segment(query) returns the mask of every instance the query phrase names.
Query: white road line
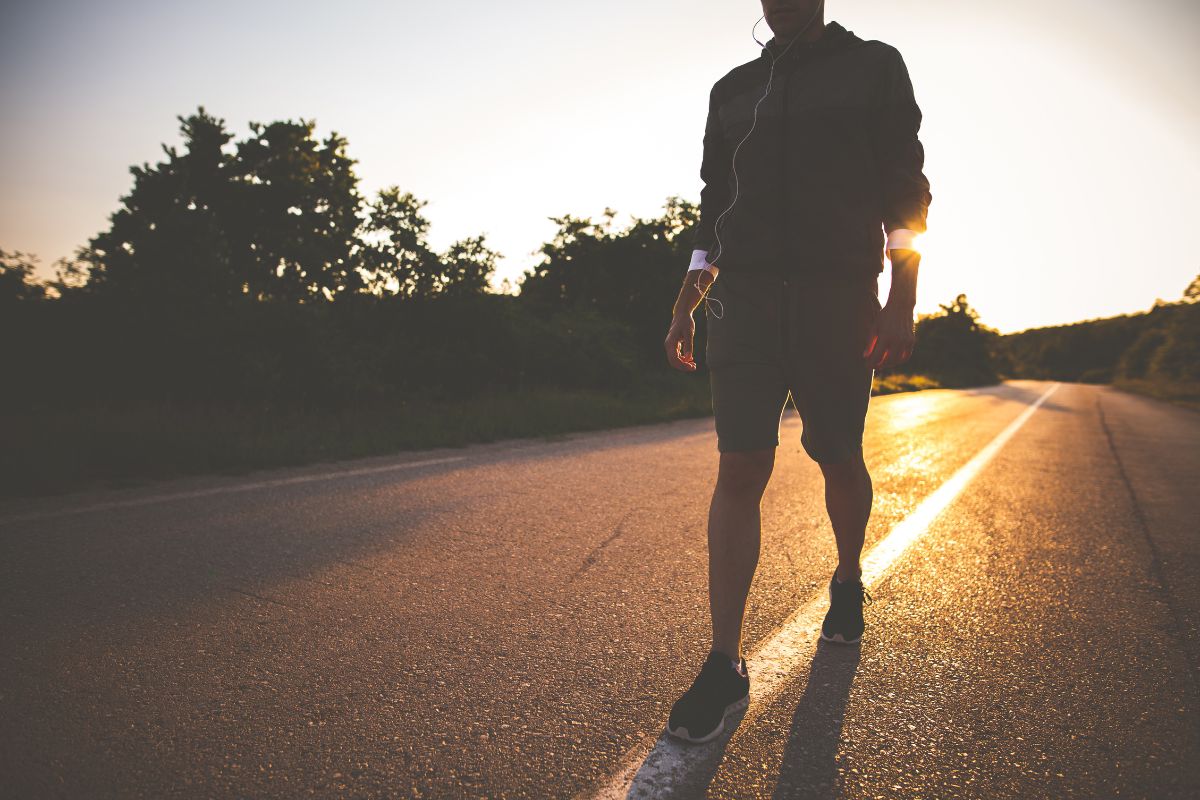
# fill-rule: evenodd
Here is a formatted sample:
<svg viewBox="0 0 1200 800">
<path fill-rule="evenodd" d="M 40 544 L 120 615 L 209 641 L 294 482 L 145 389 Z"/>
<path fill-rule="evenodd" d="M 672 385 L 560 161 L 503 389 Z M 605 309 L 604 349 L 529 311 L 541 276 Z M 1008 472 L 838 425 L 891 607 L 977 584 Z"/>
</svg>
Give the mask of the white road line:
<svg viewBox="0 0 1200 800">
<path fill-rule="evenodd" d="M 611 779 L 580 794 L 579 798 L 651 798 L 672 796 L 694 775 L 712 774 L 725 749 L 714 745 L 725 742 L 728 733 L 705 745 L 692 745 L 680 742 L 663 733 L 655 740 L 649 736 L 627 751 Z M 1055 383 L 1045 392 L 876 544 L 862 561 L 864 585 L 877 582 L 907 549 L 927 532 L 933 522 L 1061 384 Z M 744 730 L 795 675 L 800 664 L 810 661 L 817 641 L 820 625 L 828 606 L 826 590 L 822 589 L 788 618 L 774 635 L 746 657 L 752 671 L 751 706 L 737 730 Z"/>
<path fill-rule="evenodd" d="M 338 478 L 373 474 L 409 468 L 463 460 L 467 456 L 446 457 L 403 462 L 379 466 L 360 468 L 229 485 L 191 491 L 161 494 L 118 501 L 109 501 L 71 508 L 28 513 L 0 518 L 0 524 L 56 517 L 110 509 L 142 506 L 178 500 L 249 491 L 280 486 L 308 483 Z"/>
</svg>

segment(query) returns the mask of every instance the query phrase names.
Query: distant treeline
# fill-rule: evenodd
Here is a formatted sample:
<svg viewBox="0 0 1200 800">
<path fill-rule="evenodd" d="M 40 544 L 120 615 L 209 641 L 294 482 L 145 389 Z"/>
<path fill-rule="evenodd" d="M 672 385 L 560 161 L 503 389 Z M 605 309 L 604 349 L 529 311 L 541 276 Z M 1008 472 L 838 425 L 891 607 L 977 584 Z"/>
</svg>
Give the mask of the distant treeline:
<svg viewBox="0 0 1200 800">
<path fill-rule="evenodd" d="M 1134 388 L 1159 387 L 1166 394 L 1195 394 L 1200 381 L 1200 301 L 1200 279 L 1200 275 L 1186 288 L 1181 301 L 1157 304 L 1147 312 L 1024 331 L 1003 337 L 1003 346 L 997 353 L 998 367 L 1006 374 L 1019 377 L 1100 383 L 1114 383 Z"/>
<path fill-rule="evenodd" d="M 314 122 L 251 123 L 251 135 L 239 142 L 202 108 L 180 119 L 184 148 L 164 147 L 165 161 L 133 167 L 133 187 L 102 232 L 57 266 L 54 280 L 34 281 L 35 258 L 0 250 L 0 332 L 10 344 L 4 371 L 17 389 L 1 396 L 4 411 L 143 406 L 239 408 L 255 410 L 388 408 L 408 398 L 455 399 L 543 387 L 621 394 L 638 391 L 653 381 L 694 382 L 694 376 L 670 373 L 661 347 L 689 253 L 697 205 L 674 196 L 667 199 L 662 215 L 615 229 L 610 208 L 601 221 L 562 216 L 555 236 L 541 247 L 542 262 L 521 278 L 517 294 L 490 290 L 497 257 L 480 236 L 459 241 L 440 254 L 428 246 L 424 202 L 392 186 L 364 199 L 342 136 L 314 139 Z M 960 296 L 918 323 L 918 342 L 911 362 L 880 374 L 884 386 L 971 386 L 1013 376 L 1102 381 L 1122 377 L 1196 378 L 1196 307 L 1182 303 L 1135 315 L 1000 337 Z M 697 358 L 703 365 L 705 316 L 698 312 Z"/>
</svg>

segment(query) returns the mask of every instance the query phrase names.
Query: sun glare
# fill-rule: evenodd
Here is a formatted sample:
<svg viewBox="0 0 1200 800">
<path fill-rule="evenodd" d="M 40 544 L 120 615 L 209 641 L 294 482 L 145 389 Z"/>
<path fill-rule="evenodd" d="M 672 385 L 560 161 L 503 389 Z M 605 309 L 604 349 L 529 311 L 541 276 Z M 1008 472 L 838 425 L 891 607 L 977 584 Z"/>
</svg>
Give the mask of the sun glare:
<svg viewBox="0 0 1200 800">
<path fill-rule="evenodd" d="M 936 416 L 940 408 L 951 399 L 947 395 L 930 391 L 890 397 L 883 405 L 887 424 L 892 431 L 904 431 L 922 424 Z"/>
</svg>

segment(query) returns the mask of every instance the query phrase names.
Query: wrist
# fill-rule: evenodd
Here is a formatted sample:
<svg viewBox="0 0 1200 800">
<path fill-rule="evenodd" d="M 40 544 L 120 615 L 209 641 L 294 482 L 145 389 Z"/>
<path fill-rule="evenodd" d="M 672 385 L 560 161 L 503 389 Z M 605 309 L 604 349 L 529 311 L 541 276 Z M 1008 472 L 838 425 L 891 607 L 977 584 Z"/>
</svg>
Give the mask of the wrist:
<svg viewBox="0 0 1200 800">
<path fill-rule="evenodd" d="M 693 321 L 693 314 L 694 308 L 690 309 L 687 309 L 682 306 L 677 306 L 673 311 L 672 318 L 672 322 L 675 323 L 687 321 Z"/>
<path fill-rule="evenodd" d="M 672 308 L 672 324 L 684 321 L 691 321 L 694 309 L 699 305 L 698 293 L 694 287 L 684 287 Z"/>
<path fill-rule="evenodd" d="M 709 263 L 707 258 L 708 250 L 694 249 L 692 253 L 688 269 L 689 274 L 692 270 L 705 269 L 715 277 L 718 269 L 714 264 Z"/>
</svg>

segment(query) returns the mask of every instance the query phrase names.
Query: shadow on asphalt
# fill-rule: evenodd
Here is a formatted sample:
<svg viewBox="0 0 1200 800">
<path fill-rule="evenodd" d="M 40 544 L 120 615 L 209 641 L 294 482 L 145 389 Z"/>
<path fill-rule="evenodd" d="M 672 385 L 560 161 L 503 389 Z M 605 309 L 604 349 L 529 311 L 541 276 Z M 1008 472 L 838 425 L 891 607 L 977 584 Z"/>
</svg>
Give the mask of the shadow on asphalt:
<svg viewBox="0 0 1200 800">
<path fill-rule="evenodd" d="M 963 395 L 976 396 L 990 396 L 1019 402 L 1025 404 L 1029 404 L 1040 398 L 1055 381 L 1049 380 L 1027 386 L 1007 382 L 995 385 L 953 390 Z M 1040 406 L 1040 410 L 1051 411 L 1072 411 L 1069 407 L 1057 404 L 1052 396 Z M 1069 382 L 1059 382 L 1066 386 L 1073 385 Z"/>
<path fill-rule="evenodd" d="M 701 744 L 684 743 L 663 732 L 634 777 L 627 794 L 627 798 L 677 798 L 683 800 L 704 796 L 723 761 L 728 744 L 746 714 L 746 709 L 726 718 L 724 731 L 713 741 Z"/>
<path fill-rule="evenodd" d="M 861 648 L 819 641 L 803 694 L 795 710 L 782 757 L 779 776 L 773 796 L 777 800 L 800 798 L 826 798 L 835 796 L 840 782 L 836 760 L 851 687 L 858 668 Z M 631 783 L 627 797 L 682 798 L 703 797 L 722 765 L 728 744 L 744 716 L 743 712 L 726 720 L 726 729 L 717 739 L 703 745 L 693 745 L 680 742 L 663 733 L 639 768 Z"/>
<path fill-rule="evenodd" d="M 836 796 L 839 782 L 836 759 L 850 691 L 860 660 L 860 646 L 846 646 L 819 641 L 804 692 L 793 715 L 789 738 L 784 748 L 778 781 L 773 796 L 776 800 L 813 797 L 826 798 Z"/>
</svg>

